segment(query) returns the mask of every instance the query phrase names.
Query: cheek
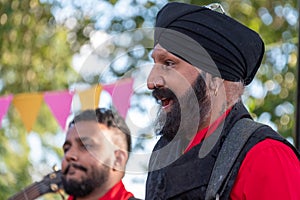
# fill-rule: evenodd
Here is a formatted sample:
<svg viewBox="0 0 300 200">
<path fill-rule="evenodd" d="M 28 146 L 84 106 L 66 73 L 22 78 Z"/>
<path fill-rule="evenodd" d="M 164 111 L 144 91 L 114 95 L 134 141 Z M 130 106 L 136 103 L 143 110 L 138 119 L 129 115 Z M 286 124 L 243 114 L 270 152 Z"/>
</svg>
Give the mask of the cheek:
<svg viewBox="0 0 300 200">
<path fill-rule="evenodd" d="M 106 159 L 102 158 L 100 162 L 94 163 L 94 166 L 97 166 L 98 169 L 105 168 L 111 168 L 115 167 L 113 166 L 114 162 L 113 164 L 113 159 L 109 157 L 105 158 Z"/>
<path fill-rule="evenodd" d="M 62 170 L 64 171 L 65 167 L 66 168 L 68 164 L 65 158 L 66 157 L 63 157 L 61 165 Z"/>
<path fill-rule="evenodd" d="M 86 157 L 85 161 L 81 160 L 80 164 L 84 166 L 90 170 L 87 171 L 90 171 L 92 169 L 100 169 L 104 167 L 104 166 L 109 167 L 111 168 L 113 165 L 112 160 L 109 156 L 101 155 L 103 156 L 98 155 L 97 158 L 95 155 L 88 158 Z"/>
<path fill-rule="evenodd" d="M 188 66 L 187 66 L 185 71 L 182 73 L 186 80 L 190 84 L 194 83 L 200 74 L 201 73 L 197 70 L 198 69 L 190 65 Z"/>
<path fill-rule="evenodd" d="M 182 72 L 174 71 L 174 73 L 169 77 L 168 82 L 168 87 L 174 92 L 177 97 L 181 97 L 186 94 L 187 91 L 193 87 L 193 83 L 194 83 L 198 76 L 198 72 L 194 71 L 184 71 Z"/>
<path fill-rule="evenodd" d="M 100 164 L 105 165 L 110 165 L 111 163 L 107 161 L 111 160 L 108 158 L 112 158 L 113 154 L 112 155 L 113 150 L 109 151 L 108 150 L 106 151 L 102 149 L 102 150 L 90 152 L 88 156 L 87 154 L 85 157 L 85 163 L 87 163 L 89 165 L 96 165 Z"/>
</svg>

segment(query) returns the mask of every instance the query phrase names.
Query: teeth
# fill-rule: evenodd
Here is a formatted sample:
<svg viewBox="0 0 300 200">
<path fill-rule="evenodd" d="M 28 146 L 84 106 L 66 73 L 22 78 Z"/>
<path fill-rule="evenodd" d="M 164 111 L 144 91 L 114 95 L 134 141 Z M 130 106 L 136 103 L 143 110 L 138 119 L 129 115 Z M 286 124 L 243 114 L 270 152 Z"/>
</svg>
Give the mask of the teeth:
<svg viewBox="0 0 300 200">
<path fill-rule="evenodd" d="M 162 106 L 164 106 L 164 101 L 161 101 L 160 104 Z"/>
<path fill-rule="evenodd" d="M 162 106 L 164 107 L 168 105 L 169 103 L 169 99 L 165 98 L 166 99 L 162 99 Z"/>
<path fill-rule="evenodd" d="M 163 105 L 164 101 L 167 99 L 165 98 L 160 98 L 158 101 L 160 105 Z"/>
</svg>

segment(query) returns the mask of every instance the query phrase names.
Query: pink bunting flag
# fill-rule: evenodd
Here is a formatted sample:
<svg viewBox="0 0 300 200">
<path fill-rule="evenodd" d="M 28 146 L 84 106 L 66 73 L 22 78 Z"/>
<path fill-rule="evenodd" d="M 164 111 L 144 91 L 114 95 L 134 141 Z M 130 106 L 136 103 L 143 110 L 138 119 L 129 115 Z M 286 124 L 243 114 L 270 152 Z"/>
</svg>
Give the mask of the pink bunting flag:
<svg viewBox="0 0 300 200">
<path fill-rule="evenodd" d="M 111 95 L 113 104 L 116 108 L 120 115 L 125 118 L 127 114 L 127 112 L 130 106 L 130 98 L 133 92 L 133 79 L 131 78 L 129 79 L 125 79 L 112 84 L 104 85 L 103 86 L 103 90 L 107 91 Z"/>
<path fill-rule="evenodd" d="M 3 118 L 6 114 L 8 110 L 10 104 L 13 97 L 13 95 L 6 95 L 8 96 L 0 97 L 0 129 L 2 126 L 1 127 L 2 122 L 1 124 Z"/>
<path fill-rule="evenodd" d="M 73 95 L 73 93 L 68 91 L 55 91 L 53 92 L 45 92 L 44 95 L 44 99 L 46 103 L 49 107 L 52 113 L 63 130 L 65 130 L 66 126 L 66 122 L 68 117 L 70 114 L 71 106 Z"/>
</svg>

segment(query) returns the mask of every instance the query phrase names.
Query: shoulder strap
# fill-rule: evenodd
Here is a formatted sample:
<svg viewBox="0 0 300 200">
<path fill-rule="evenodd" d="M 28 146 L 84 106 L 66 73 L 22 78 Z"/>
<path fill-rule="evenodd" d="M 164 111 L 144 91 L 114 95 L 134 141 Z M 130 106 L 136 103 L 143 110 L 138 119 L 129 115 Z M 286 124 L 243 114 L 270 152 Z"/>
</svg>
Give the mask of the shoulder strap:
<svg viewBox="0 0 300 200">
<path fill-rule="evenodd" d="M 219 199 L 219 195 L 223 193 L 223 191 L 218 191 L 227 183 L 229 175 L 234 164 L 236 160 L 244 146 L 247 142 L 251 135 L 259 128 L 266 125 L 255 122 L 252 120 L 247 118 L 243 118 L 236 122 L 235 124 L 228 134 L 222 146 L 215 163 L 211 175 L 208 185 L 205 200 Z"/>
</svg>

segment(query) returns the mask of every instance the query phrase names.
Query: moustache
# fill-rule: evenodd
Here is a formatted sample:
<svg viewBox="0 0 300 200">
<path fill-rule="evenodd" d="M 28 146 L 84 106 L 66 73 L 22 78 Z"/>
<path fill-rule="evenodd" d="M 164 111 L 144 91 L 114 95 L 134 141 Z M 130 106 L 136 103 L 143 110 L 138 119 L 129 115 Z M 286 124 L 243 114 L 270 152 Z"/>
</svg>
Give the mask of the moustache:
<svg viewBox="0 0 300 200">
<path fill-rule="evenodd" d="M 152 91 L 152 96 L 157 100 L 159 100 L 163 98 L 173 99 L 177 99 L 176 95 L 168 88 L 157 88 Z"/>
<path fill-rule="evenodd" d="M 86 172 L 87 172 L 87 168 L 84 167 L 80 165 L 75 163 L 70 163 L 72 164 L 69 164 L 63 173 L 65 176 L 67 174 L 71 166 L 76 169 Z"/>
</svg>

